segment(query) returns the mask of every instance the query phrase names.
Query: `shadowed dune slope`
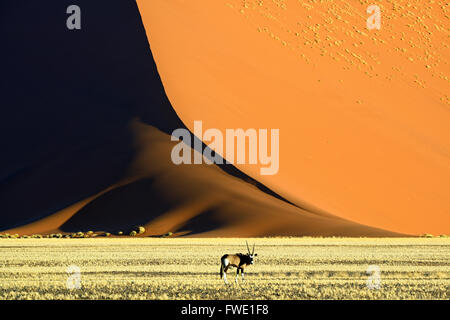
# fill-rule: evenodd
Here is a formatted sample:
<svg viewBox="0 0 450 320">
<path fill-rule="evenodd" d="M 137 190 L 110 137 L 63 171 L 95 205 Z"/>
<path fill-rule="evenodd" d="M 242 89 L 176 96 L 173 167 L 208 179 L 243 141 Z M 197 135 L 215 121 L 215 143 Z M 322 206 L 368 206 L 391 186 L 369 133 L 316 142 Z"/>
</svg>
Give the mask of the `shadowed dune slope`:
<svg viewBox="0 0 450 320">
<path fill-rule="evenodd" d="M 128 1 L 109 1 L 106 12 L 102 1 L 78 1 L 83 10 L 83 28 L 78 31 L 68 31 L 61 22 L 61 14 L 70 3 L 66 1 L 50 4 L 12 1 L 3 6 L 1 36 L 6 62 L 1 84 L 2 94 L 0 137 L 2 156 L 0 160 L 0 229 L 13 233 L 28 234 L 60 231 L 71 232 L 92 230 L 119 231 L 140 224 L 146 226 L 146 235 L 158 235 L 168 232 L 197 236 L 331 235 L 342 236 L 395 236 L 399 234 L 350 222 L 307 205 L 295 206 L 232 166 L 185 165 L 175 166 L 169 157 L 174 143 L 170 141 L 170 131 L 183 125 L 173 109 L 165 93 L 148 44 L 136 4 Z M 31 29 L 18 22 L 32 18 L 35 26 Z"/>
<path fill-rule="evenodd" d="M 375 228 L 364 226 L 321 212 L 306 208 L 300 208 L 266 193 L 240 178 L 231 175 L 214 165 L 173 165 L 170 159 L 170 153 L 174 143 L 170 141 L 170 136 L 153 127 L 136 120 L 131 122 L 130 130 L 135 138 L 136 151 L 135 158 L 131 163 L 126 177 L 113 186 L 92 197 L 80 205 L 60 211 L 45 219 L 8 231 L 15 233 L 58 232 L 75 232 L 81 230 L 102 230 L 114 232 L 128 230 L 137 225 L 144 225 L 147 229 L 145 235 L 161 235 L 171 231 L 176 234 L 202 237 L 280 236 L 298 236 L 302 235 L 317 236 L 400 236 L 398 234 Z"/>
</svg>

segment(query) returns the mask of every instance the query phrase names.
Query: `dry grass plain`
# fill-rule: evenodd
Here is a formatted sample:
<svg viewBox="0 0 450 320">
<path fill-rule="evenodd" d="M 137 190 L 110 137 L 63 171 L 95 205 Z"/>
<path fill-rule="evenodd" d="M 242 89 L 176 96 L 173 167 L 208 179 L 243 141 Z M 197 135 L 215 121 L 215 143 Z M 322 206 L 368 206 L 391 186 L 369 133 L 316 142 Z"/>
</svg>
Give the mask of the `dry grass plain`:
<svg viewBox="0 0 450 320">
<path fill-rule="evenodd" d="M 219 277 L 219 259 L 225 253 L 245 252 L 245 239 L 206 239 L 184 238 L 161 239 L 149 238 L 124 238 L 98 239 L 0 239 L 0 299 L 449 299 L 450 283 L 450 238 L 375 239 L 361 238 L 267 238 L 249 239 L 249 243 L 255 242 L 259 260 L 247 270 L 245 283 L 234 284 L 234 272 L 229 271 L 230 285 L 226 286 Z M 81 289 L 67 289 L 67 269 L 71 264 L 80 267 Z M 372 290 L 367 287 L 367 269 L 371 265 L 379 266 L 381 273 L 381 288 Z"/>
</svg>

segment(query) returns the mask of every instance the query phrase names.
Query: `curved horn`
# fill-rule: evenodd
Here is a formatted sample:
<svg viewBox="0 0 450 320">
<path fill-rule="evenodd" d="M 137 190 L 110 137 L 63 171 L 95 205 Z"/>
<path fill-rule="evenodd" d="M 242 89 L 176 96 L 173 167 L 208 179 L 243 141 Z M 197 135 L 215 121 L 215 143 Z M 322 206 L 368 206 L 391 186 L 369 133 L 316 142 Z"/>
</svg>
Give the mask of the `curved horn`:
<svg viewBox="0 0 450 320">
<path fill-rule="evenodd" d="M 246 242 L 247 247 L 248 251 L 249 255 L 250 253 L 250 251 L 249 246 L 247 240 Z"/>
<path fill-rule="evenodd" d="M 255 249 L 255 242 L 253 246 L 252 254 L 253 256 Z"/>
</svg>

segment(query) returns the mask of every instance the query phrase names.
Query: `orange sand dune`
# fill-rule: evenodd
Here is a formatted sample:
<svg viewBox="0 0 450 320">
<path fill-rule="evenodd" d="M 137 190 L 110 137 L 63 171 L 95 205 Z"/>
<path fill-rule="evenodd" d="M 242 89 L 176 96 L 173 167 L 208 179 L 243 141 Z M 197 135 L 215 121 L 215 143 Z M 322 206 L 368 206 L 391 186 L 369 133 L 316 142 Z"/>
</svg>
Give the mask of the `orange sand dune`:
<svg viewBox="0 0 450 320">
<path fill-rule="evenodd" d="M 280 172 L 273 176 L 259 176 L 259 166 L 239 165 L 240 169 L 300 206 L 317 207 L 341 217 L 369 225 L 410 234 L 429 233 L 450 233 L 450 145 L 448 16 L 448 5 L 443 1 L 377 1 L 381 9 L 381 30 L 368 31 L 366 27 L 368 1 L 348 1 L 245 0 L 190 1 L 174 0 L 137 0 L 155 59 L 170 101 L 185 124 L 192 129 L 194 120 L 202 120 L 204 128 L 280 128 Z M 262 234 L 265 227 L 271 235 L 278 227 L 262 218 L 270 208 L 276 207 L 277 221 L 293 209 L 272 199 L 239 202 L 222 206 L 243 208 L 269 202 L 257 210 L 261 214 L 233 229 L 228 213 L 215 213 L 213 222 L 230 221 L 230 233 L 258 224 L 262 225 L 254 234 Z M 292 220 L 292 229 L 284 229 L 281 234 L 291 234 L 307 221 L 312 224 L 310 233 L 317 234 L 327 218 L 302 213 Z M 197 199 L 189 206 L 210 208 L 211 204 Z M 169 213 L 157 221 L 163 225 L 164 218 L 175 220 Z M 248 197 L 254 193 L 249 188 Z"/>
<path fill-rule="evenodd" d="M 145 225 L 146 229 L 144 236 L 159 235 L 171 232 L 199 237 L 300 236 L 400 236 L 400 234 L 361 225 L 309 208 L 299 208 L 265 193 L 253 185 L 226 173 L 214 165 L 175 165 L 171 162 L 170 153 L 175 143 L 170 141 L 170 136 L 154 128 L 135 120 L 131 125 L 136 141 L 137 154 L 127 174 L 128 178 L 105 191 L 43 219 L 21 227 L 9 230 L 9 233 L 27 234 L 57 232 L 75 232 L 81 230 L 127 231 L 136 224 Z"/>
<path fill-rule="evenodd" d="M 365 29 L 367 2 L 260 1 L 138 0 L 151 49 L 147 45 L 142 25 L 136 20 L 137 4 L 126 2 L 114 3 L 111 18 L 118 21 L 114 26 L 96 25 L 92 32 L 71 39 L 40 22 L 32 39 L 52 33 L 51 42 L 59 43 L 60 50 L 49 50 L 45 46 L 29 53 L 14 42 L 7 47 L 10 57 L 25 56 L 19 64 L 13 58 L 8 79 L 11 107 L 3 110 L 5 145 L 0 175 L 1 225 L 5 232 L 22 234 L 95 230 L 126 231 L 136 225 L 146 225 L 146 235 L 159 235 L 169 232 L 191 236 L 247 237 L 252 236 L 396 236 L 424 233 L 450 233 L 449 103 L 448 96 L 448 32 L 445 25 L 446 5 L 442 2 L 410 4 L 406 2 L 382 2 L 382 28 L 378 32 Z M 170 131 L 183 125 L 176 115 L 192 130 L 194 120 L 203 120 L 203 129 L 252 128 L 280 129 L 280 171 L 274 176 L 260 176 L 259 165 L 239 165 L 240 172 L 231 166 L 201 165 L 174 165 L 170 158 L 172 146 Z M 81 58 L 71 59 L 72 72 L 63 76 L 58 68 L 45 68 L 53 61 L 65 61 L 68 52 L 76 49 Z M 23 80 L 10 71 L 17 69 L 29 75 Z M 30 97 L 40 108 L 27 104 L 21 97 Z M 95 50 L 83 51 L 91 43 Z M 26 84 L 28 92 L 17 90 Z M 120 40 L 107 38 L 114 33 Z"/>
<path fill-rule="evenodd" d="M 5 77 L 0 122 L 1 155 L 0 162 L 0 231 L 9 233 L 28 234 L 87 231 L 128 232 L 137 225 L 146 225 L 146 235 L 161 235 L 171 231 L 176 235 L 234 237 L 263 236 L 402 236 L 402 234 L 363 225 L 343 219 L 305 202 L 293 204 L 231 165 L 175 165 L 171 159 L 172 149 L 178 143 L 172 141 L 172 130 L 185 127 L 169 101 L 160 78 L 136 3 L 128 1 L 110 2 L 106 13 L 101 2 L 91 1 L 82 6 L 92 17 L 87 32 L 61 33 L 58 15 L 48 14 L 60 10 L 52 4 L 35 6 L 18 3 L 6 7 L 5 25 L 10 29 L 5 38 Z M 19 21 L 36 18 L 33 30 L 24 29 Z M 196 89 L 195 95 L 209 94 Z M 71 72 L 64 70 L 69 64 Z"/>
</svg>

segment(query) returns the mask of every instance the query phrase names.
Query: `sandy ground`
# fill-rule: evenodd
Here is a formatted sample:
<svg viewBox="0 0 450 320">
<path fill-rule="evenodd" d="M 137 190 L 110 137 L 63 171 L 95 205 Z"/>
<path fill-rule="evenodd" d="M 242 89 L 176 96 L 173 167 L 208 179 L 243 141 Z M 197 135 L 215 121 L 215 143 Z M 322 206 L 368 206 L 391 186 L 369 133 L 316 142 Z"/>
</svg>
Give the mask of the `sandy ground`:
<svg viewBox="0 0 450 320">
<path fill-rule="evenodd" d="M 248 239 L 250 244 L 256 243 L 257 262 L 247 269 L 244 283 L 235 284 L 233 270 L 229 271 L 230 284 L 226 286 L 219 277 L 219 259 L 225 253 L 246 252 L 244 239 L 204 239 L 176 239 L 58 239 L 20 240 L 0 239 L 0 299 L 448 299 L 450 280 L 450 262 L 449 239 L 389 238 L 378 239 L 356 238 L 264 238 Z M 370 266 L 372 270 L 379 268 L 379 277 L 366 273 Z M 77 269 L 80 274 L 66 273 L 70 265 L 72 272 Z M 81 284 L 78 290 L 75 283 Z"/>
</svg>

